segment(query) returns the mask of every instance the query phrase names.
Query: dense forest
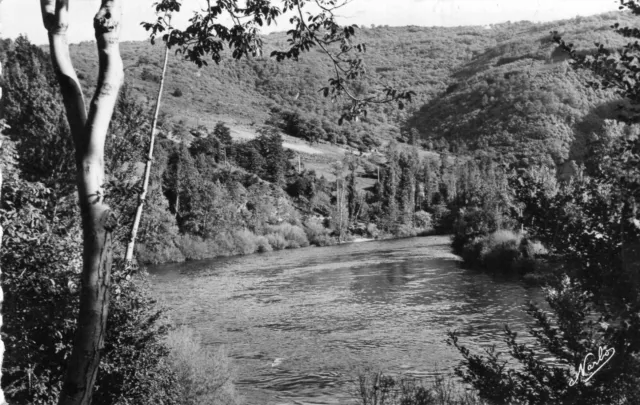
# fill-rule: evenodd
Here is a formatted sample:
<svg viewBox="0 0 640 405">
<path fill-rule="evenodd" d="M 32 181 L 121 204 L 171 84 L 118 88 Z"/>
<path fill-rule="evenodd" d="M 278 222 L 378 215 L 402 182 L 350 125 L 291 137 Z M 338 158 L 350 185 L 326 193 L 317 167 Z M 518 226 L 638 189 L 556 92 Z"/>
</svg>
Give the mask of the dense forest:
<svg viewBox="0 0 640 405">
<path fill-rule="evenodd" d="M 338 125 L 341 108 L 318 93 L 333 67 L 314 49 L 295 62 L 253 57 L 197 67 L 171 55 L 150 180 L 136 251 L 139 265 L 335 244 L 358 238 L 408 237 L 433 233 L 453 234 L 453 247 L 468 267 L 524 275 L 548 287 L 552 316 L 532 304 L 533 333 L 542 348 L 563 362 L 561 366 L 544 364 L 507 329 L 505 338 L 521 369 L 506 369 L 493 351 L 486 358 L 470 353 L 453 332 L 448 340 L 464 357 L 457 374 L 486 403 L 637 403 L 639 337 L 637 180 L 636 72 L 637 50 L 624 36 L 638 35 L 611 26 L 633 25 L 638 9 L 629 6 L 634 13 L 614 13 L 542 24 L 520 22 L 478 27 L 362 27 L 357 34 L 367 45 L 368 74 L 354 83 L 359 95 L 367 95 L 387 84 L 413 89 L 415 99 L 400 110 L 393 103 L 371 106 L 367 116 Z M 77 248 L 81 228 L 74 184 L 76 166 L 71 131 L 48 51 L 21 38 L 0 41 L 3 127 L 2 254 L 6 346 L 1 386 L 12 403 L 57 404 L 78 312 L 81 253 Z M 93 397 L 93 404 L 200 403 L 208 400 L 235 403 L 227 380 L 186 355 L 169 323 L 147 291 L 144 271 L 120 264 L 136 208 L 151 127 L 153 97 L 161 80 L 160 45 L 121 43 L 126 81 L 116 103 L 105 146 L 105 190 L 120 225 L 114 229 L 115 260 L 109 326 Z M 590 384 L 568 385 L 571 376 L 566 368 L 604 344 L 617 350 L 616 360 Z M 70 45 L 79 78 L 87 95 L 95 90 L 97 64 L 93 42 Z M 266 35 L 264 55 L 285 46 L 285 34 Z M 325 153 L 304 153 L 291 147 L 287 139 L 298 140 Z M 605 48 L 623 53 L 616 66 L 606 65 Z M 606 75 L 631 77 L 626 88 Z M 237 137 L 238 126 L 250 136 Z"/>
</svg>

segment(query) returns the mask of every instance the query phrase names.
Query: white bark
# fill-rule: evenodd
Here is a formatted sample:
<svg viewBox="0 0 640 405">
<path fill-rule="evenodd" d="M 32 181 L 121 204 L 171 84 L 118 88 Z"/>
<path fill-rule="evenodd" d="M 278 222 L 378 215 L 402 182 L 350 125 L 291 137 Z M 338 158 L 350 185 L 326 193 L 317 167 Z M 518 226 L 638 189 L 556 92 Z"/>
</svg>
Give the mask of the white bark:
<svg viewBox="0 0 640 405">
<path fill-rule="evenodd" d="M 40 0 L 44 25 L 48 32 L 52 61 L 60 87 L 75 146 L 78 192 L 83 231 L 83 256 L 82 285 L 80 297 L 80 308 L 72 352 L 68 362 L 59 404 L 64 405 L 90 405 L 91 398 L 100 360 L 100 351 L 103 346 L 108 310 L 112 248 L 112 231 L 116 224 L 113 213 L 104 203 L 104 147 L 107 133 L 123 78 L 123 68 L 119 50 L 119 36 L 122 13 L 122 0 L 102 0 L 100 9 L 93 20 L 99 56 L 99 73 L 96 91 L 90 104 L 88 114 L 80 85 L 71 62 L 66 34 L 69 22 L 69 0 Z"/>
<path fill-rule="evenodd" d="M 147 159 L 145 166 L 143 185 L 141 193 L 139 197 L 139 201 L 134 220 L 129 241 L 127 247 L 125 258 L 126 264 L 130 266 L 133 260 L 133 256 L 135 244 L 143 209 L 147 194 L 153 156 L 156 129 L 161 102 L 162 93 L 163 91 L 169 54 L 169 49 L 166 45 L 161 79 L 156 102 L 151 130 L 149 147 Z"/>
</svg>

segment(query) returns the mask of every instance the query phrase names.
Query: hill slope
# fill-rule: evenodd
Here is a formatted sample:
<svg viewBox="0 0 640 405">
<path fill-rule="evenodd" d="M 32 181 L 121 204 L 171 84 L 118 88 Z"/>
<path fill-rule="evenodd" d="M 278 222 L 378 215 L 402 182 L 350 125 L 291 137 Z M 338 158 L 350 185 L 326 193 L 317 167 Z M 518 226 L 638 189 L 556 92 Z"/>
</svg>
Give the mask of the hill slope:
<svg viewBox="0 0 640 405">
<path fill-rule="evenodd" d="M 610 26 L 617 21 L 624 25 L 631 24 L 627 16 L 616 13 L 538 25 L 516 24 L 523 29 L 510 38 L 488 48 L 481 54 L 458 67 L 451 77 L 452 81 L 447 90 L 425 104 L 404 124 L 409 128 L 416 128 L 423 137 L 437 144 L 446 141 L 457 146 L 498 154 L 512 161 L 518 160 L 525 165 L 534 162 L 550 164 L 581 159 L 584 155 L 586 142 L 592 133 L 601 131 L 605 118 L 614 118 L 618 101 L 611 92 L 593 90 L 586 83 L 594 78 L 587 72 L 573 71 L 566 62 L 566 56 L 559 51 L 550 34 L 551 30 L 558 30 L 568 42 L 574 42 L 579 49 L 589 50 L 596 41 L 608 47 L 620 47 L 625 40 L 611 31 Z"/>
<path fill-rule="evenodd" d="M 358 33 L 358 40 L 367 43 L 368 51 L 365 57 L 370 75 L 357 85 L 363 94 L 384 84 L 412 88 L 418 95 L 416 101 L 404 111 L 389 105 L 374 107 L 366 119 L 338 128 L 336 124 L 341 109 L 317 93 L 330 76 L 330 65 L 323 55 L 314 50 L 302 56 L 299 62 L 278 63 L 268 57 L 235 61 L 230 58 L 200 69 L 173 55 L 170 60 L 163 108 L 174 121 L 180 121 L 187 127 L 202 125 L 211 127 L 219 120 L 225 121 L 237 133 L 253 133 L 253 124 L 263 124 L 274 106 L 297 112 L 312 124 L 337 133 L 347 131 L 356 143 L 366 135 L 383 142 L 393 139 L 408 139 L 407 135 L 413 127 L 424 139 L 454 150 L 467 148 L 505 155 L 511 160 L 553 162 L 582 157 L 586 137 L 613 113 L 614 99 L 611 94 L 593 91 L 584 85 L 586 75 L 571 71 L 551 39 L 550 31 L 557 30 L 583 50 L 597 41 L 609 46 L 619 46 L 623 41 L 608 28 L 616 21 L 629 25 L 629 17 L 619 12 L 601 15 L 542 24 L 526 22 L 498 24 L 487 27 L 387 27 L 363 28 Z M 161 66 L 162 47 L 142 42 L 126 42 L 121 45 L 128 85 L 141 97 L 151 101 L 156 94 Z M 84 43 L 71 46 L 80 76 L 88 87 L 95 82 L 96 63 L 93 43 Z M 275 48 L 284 49 L 286 38 L 282 32 L 265 36 L 265 55 Z"/>
</svg>

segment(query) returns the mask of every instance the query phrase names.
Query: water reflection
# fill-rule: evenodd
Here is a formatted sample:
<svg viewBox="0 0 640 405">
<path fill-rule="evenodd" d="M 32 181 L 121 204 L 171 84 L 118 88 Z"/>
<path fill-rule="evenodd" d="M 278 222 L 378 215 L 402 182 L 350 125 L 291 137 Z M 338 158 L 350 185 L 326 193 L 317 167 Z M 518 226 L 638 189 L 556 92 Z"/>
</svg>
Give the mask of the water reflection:
<svg viewBox="0 0 640 405">
<path fill-rule="evenodd" d="M 240 384 L 244 389 L 249 404 L 344 403 L 354 367 L 370 364 L 389 371 L 427 377 L 451 368 L 460 360 L 459 354 L 444 343 L 447 330 L 458 329 L 469 344 L 486 345 L 500 342 L 503 325 L 508 322 L 516 331 L 524 331 L 527 318 L 522 309 L 527 300 L 540 298 L 540 292 L 511 281 L 494 279 L 486 275 L 458 268 L 458 258 L 450 253 L 447 238 L 433 237 L 382 242 L 372 242 L 325 248 L 312 248 L 203 262 L 160 266 L 150 270 L 155 276 L 154 288 L 172 309 L 174 318 L 197 329 L 207 345 L 226 344 L 238 367 Z"/>
</svg>

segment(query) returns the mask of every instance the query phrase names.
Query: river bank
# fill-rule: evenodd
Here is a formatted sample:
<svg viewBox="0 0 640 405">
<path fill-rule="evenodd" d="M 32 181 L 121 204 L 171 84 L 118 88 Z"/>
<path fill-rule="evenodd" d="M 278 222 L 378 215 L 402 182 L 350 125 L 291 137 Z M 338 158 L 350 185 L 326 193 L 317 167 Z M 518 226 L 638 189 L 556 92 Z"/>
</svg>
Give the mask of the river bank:
<svg viewBox="0 0 640 405">
<path fill-rule="evenodd" d="M 221 232 L 214 237 L 206 239 L 191 235 L 181 235 L 176 239 L 162 245 L 149 246 L 144 243 L 139 243 L 136 256 L 139 263 L 143 265 L 151 265 L 215 259 L 215 258 L 239 256 L 312 246 L 321 247 L 357 242 L 400 239 L 411 237 L 435 235 L 432 228 L 426 229 L 405 227 L 401 227 L 401 232 L 396 234 L 381 232 L 374 226 L 362 226 L 357 233 L 349 233 L 340 240 L 327 228 L 315 222 L 307 222 L 297 225 L 287 223 L 267 226 L 259 235 L 245 229 L 229 232 Z"/>
</svg>

